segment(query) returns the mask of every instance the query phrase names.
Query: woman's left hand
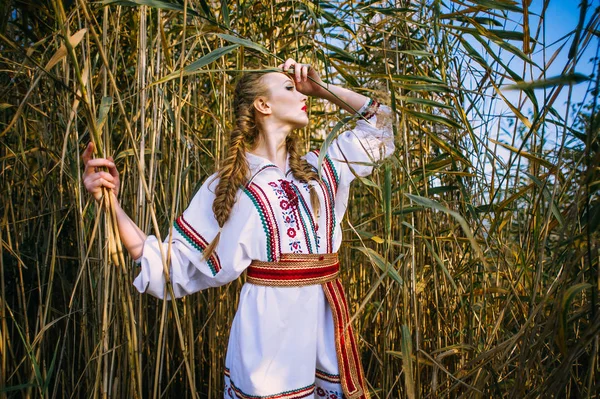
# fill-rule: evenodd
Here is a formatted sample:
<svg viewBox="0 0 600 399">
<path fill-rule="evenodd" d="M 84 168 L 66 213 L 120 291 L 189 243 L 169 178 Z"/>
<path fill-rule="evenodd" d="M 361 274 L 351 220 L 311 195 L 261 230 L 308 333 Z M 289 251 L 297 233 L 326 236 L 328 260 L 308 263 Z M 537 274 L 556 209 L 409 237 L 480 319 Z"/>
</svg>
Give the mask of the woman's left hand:
<svg viewBox="0 0 600 399">
<path fill-rule="evenodd" d="M 292 59 L 288 59 L 277 67 L 283 69 L 284 72 L 289 74 L 291 78 L 295 81 L 296 89 L 304 95 L 316 97 L 322 97 L 327 92 L 321 79 L 315 69 L 308 64 L 301 64 Z M 291 68 L 294 72 L 289 72 Z"/>
</svg>

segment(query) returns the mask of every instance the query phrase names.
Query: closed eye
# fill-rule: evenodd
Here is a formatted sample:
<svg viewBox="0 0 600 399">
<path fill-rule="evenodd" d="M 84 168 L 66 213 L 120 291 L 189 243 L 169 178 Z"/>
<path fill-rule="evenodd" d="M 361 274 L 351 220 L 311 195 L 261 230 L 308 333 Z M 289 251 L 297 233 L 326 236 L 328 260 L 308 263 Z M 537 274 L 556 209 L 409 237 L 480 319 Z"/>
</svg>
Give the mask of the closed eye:
<svg viewBox="0 0 600 399">
<path fill-rule="evenodd" d="M 292 86 L 287 86 L 286 89 L 288 90 L 292 90 L 296 87 Z"/>
</svg>

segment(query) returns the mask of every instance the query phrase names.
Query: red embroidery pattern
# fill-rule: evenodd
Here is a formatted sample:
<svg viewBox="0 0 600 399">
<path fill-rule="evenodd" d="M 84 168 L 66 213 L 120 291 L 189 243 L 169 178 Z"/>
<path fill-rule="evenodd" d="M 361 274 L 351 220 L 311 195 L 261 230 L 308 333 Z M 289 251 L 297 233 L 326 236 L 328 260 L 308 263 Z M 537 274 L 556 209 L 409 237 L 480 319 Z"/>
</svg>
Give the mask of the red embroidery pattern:
<svg viewBox="0 0 600 399">
<path fill-rule="evenodd" d="M 362 368 L 352 326 L 349 324 L 350 318 L 343 288 L 339 279 L 323 284 L 324 291 L 331 308 L 334 321 L 335 329 L 336 352 L 338 359 L 338 365 L 342 379 L 342 387 L 345 395 L 349 398 L 363 399 L 368 397 Z"/>
<path fill-rule="evenodd" d="M 282 217 L 288 238 L 289 250 L 292 253 L 304 253 L 300 240 L 296 238 L 298 229 L 300 229 L 298 200 L 298 196 L 295 191 L 290 182 L 279 178 L 278 182 L 270 182 L 268 183 L 272 188 L 277 198 L 282 213 Z"/>
<path fill-rule="evenodd" d="M 250 198 L 258 210 L 265 231 L 267 244 L 267 257 L 269 261 L 273 261 L 277 260 L 281 252 L 279 230 L 273 209 L 265 192 L 256 183 L 250 183 L 245 187 L 244 191 Z"/>
<path fill-rule="evenodd" d="M 297 195 L 295 191 L 291 186 L 290 182 L 286 180 L 280 179 L 279 181 L 281 185 L 281 187 L 285 193 L 289 201 L 289 205 L 293 207 L 297 207 L 298 205 L 298 199 Z"/>
<path fill-rule="evenodd" d="M 184 219 L 183 215 L 180 215 L 175 222 L 175 227 L 183 237 L 187 240 L 197 249 L 201 252 L 203 252 L 209 244 L 205 238 L 199 233 Z M 221 269 L 220 260 L 215 250 L 208 260 L 207 263 L 214 277 Z"/>
<path fill-rule="evenodd" d="M 337 374 L 330 374 L 318 369 L 316 369 L 316 371 L 315 375 L 318 379 L 329 382 L 330 383 L 340 383 L 340 376 Z"/>
<path fill-rule="evenodd" d="M 326 234 L 325 241 L 326 239 L 326 248 L 327 252 L 332 252 L 332 245 L 334 231 L 336 222 L 334 210 L 335 202 L 335 196 L 337 192 L 337 188 L 339 183 L 339 178 L 332 161 L 328 155 L 326 155 L 323 164 L 323 175 L 326 178 L 319 182 L 323 193 L 325 204 Z M 312 151 L 318 158 L 319 154 L 319 150 L 314 150 Z"/>
<path fill-rule="evenodd" d="M 342 393 L 340 392 L 330 390 L 321 388 L 322 387 L 317 387 L 316 392 L 318 398 L 333 399 L 342 399 L 344 398 Z"/>
<path fill-rule="evenodd" d="M 314 396 L 315 388 L 314 384 L 301 388 L 283 392 L 272 395 L 264 396 L 250 395 L 245 393 L 237 387 L 233 381 L 231 381 L 230 370 L 226 367 L 224 372 L 225 376 L 225 394 L 227 398 L 232 399 L 300 399 Z"/>
<path fill-rule="evenodd" d="M 331 185 L 332 189 L 332 193 L 335 198 L 335 194 L 336 195 L 339 182 L 339 177 L 336 169 L 334 164 L 328 154 L 324 158 L 322 165 L 325 176 L 327 180 Z M 318 157 L 321 150 L 316 149 L 311 151 L 313 153 Z"/>
<path fill-rule="evenodd" d="M 310 260 L 302 260 L 309 256 L 317 256 L 320 254 L 282 254 L 280 262 L 267 262 L 253 261 L 247 269 L 247 281 L 253 284 L 267 286 L 301 286 L 319 284 L 323 284 L 337 278 L 339 271 L 339 263 L 336 255 L 328 254 L 326 259 L 325 256 L 309 258 Z M 297 260 L 296 257 L 305 257 Z"/>
<path fill-rule="evenodd" d="M 369 99 L 369 104 L 367 107 L 361 114 L 364 118 L 368 120 L 372 118 L 377 112 L 379 110 L 380 104 L 377 100 Z"/>
</svg>

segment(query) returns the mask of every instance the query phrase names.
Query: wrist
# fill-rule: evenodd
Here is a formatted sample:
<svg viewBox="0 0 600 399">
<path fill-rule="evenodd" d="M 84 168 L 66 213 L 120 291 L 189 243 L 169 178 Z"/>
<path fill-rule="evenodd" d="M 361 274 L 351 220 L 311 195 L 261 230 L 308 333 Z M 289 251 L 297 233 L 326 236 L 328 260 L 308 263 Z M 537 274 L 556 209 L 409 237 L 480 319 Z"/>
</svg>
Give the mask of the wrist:
<svg viewBox="0 0 600 399">
<path fill-rule="evenodd" d="M 115 208 L 115 210 L 121 210 L 121 207 L 117 196 L 118 195 L 111 190 L 109 192 L 111 197 L 111 199 L 110 197 L 111 202 Z"/>
<path fill-rule="evenodd" d="M 332 85 L 331 84 L 320 81 L 321 82 L 318 82 L 316 86 L 317 86 L 311 95 L 313 97 L 329 100 L 331 96 L 330 92 Z"/>
</svg>

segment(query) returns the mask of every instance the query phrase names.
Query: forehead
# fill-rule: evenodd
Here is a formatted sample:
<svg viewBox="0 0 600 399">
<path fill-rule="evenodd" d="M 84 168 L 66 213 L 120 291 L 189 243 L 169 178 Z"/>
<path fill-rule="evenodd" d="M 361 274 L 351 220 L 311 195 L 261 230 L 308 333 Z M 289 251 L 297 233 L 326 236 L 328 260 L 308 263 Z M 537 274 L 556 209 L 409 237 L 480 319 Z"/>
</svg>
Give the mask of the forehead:
<svg viewBox="0 0 600 399">
<path fill-rule="evenodd" d="M 268 86 L 272 88 L 276 87 L 281 86 L 289 82 L 294 83 L 293 79 L 292 79 L 286 74 L 282 72 L 271 72 L 264 75 L 264 81 Z"/>
</svg>

